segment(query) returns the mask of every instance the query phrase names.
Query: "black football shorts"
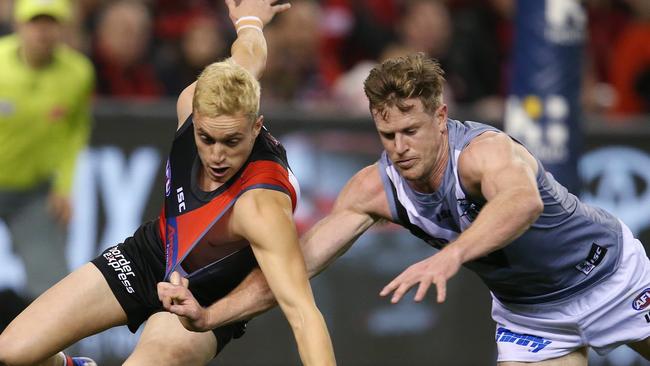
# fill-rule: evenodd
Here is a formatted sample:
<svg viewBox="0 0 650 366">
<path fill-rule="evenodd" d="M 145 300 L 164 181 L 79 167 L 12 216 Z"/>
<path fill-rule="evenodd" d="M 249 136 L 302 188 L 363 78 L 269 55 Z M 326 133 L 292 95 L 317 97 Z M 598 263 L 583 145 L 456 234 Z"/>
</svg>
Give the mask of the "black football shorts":
<svg viewBox="0 0 650 366">
<path fill-rule="evenodd" d="M 134 333 L 147 318 L 154 313 L 164 310 L 157 294 L 157 283 L 163 281 L 165 270 L 165 258 L 158 227 L 158 220 L 143 224 L 133 235 L 120 244 L 109 248 L 92 261 L 104 276 L 115 296 L 127 315 L 129 330 Z M 257 264 L 249 246 L 189 276 L 189 288 L 201 306 L 208 306 L 231 291 Z M 217 340 L 217 352 L 218 354 L 231 339 L 241 337 L 245 332 L 246 322 L 239 322 L 214 329 L 213 332 Z"/>
</svg>

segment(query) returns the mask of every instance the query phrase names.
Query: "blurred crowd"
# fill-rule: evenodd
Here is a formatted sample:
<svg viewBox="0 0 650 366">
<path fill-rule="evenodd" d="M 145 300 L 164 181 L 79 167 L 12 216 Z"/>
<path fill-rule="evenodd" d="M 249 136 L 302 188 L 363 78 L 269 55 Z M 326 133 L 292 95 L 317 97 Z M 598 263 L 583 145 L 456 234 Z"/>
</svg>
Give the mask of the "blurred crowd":
<svg viewBox="0 0 650 366">
<path fill-rule="evenodd" d="M 503 99 L 508 89 L 515 0 L 292 0 L 293 9 L 277 18 L 265 31 L 269 45 L 269 63 L 262 81 L 264 105 L 279 103 L 301 107 L 331 107 L 351 113 L 366 113 L 367 107 L 363 97 L 362 82 L 371 66 L 386 58 L 419 50 L 439 60 L 446 71 L 447 99 L 452 105 L 470 106 L 476 112 L 494 116 L 502 112 Z M 75 48 L 90 56 L 97 69 L 97 96 L 149 99 L 177 95 L 209 63 L 230 54 L 228 47 L 235 35 L 228 18 L 223 0 L 74 0 L 76 8 L 75 19 L 68 29 L 67 42 Z M 585 48 L 583 104 L 587 112 L 630 115 L 650 113 L 650 0 L 587 0 L 586 5 L 589 18 L 589 37 Z M 11 32 L 11 0 L 0 0 L 0 35 Z"/>
</svg>

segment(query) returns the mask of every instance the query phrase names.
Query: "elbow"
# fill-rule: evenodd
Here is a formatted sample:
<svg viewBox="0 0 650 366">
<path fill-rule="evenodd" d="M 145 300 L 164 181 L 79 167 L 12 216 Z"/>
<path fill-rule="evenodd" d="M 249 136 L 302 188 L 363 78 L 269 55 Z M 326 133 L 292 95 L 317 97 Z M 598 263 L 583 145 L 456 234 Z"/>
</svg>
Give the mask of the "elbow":
<svg viewBox="0 0 650 366">
<path fill-rule="evenodd" d="M 538 190 L 537 189 L 522 188 L 512 191 L 512 195 L 507 199 L 512 203 L 513 212 L 512 213 L 514 218 L 523 225 L 529 226 L 537 220 L 544 210 L 544 205 Z"/>
<path fill-rule="evenodd" d="M 537 220 L 542 213 L 544 209 L 544 205 L 542 200 L 537 190 L 533 195 L 528 195 L 528 199 L 525 200 L 525 205 L 528 218 L 530 223 L 531 224 Z"/>
<path fill-rule="evenodd" d="M 285 311 L 285 315 L 289 324 L 292 329 L 294 333 L 301 333 L 305 329 L 306 323 L 306 314 L 298 308 L 294 308 L 292 309 L 288 309 Z"/>
</svg>

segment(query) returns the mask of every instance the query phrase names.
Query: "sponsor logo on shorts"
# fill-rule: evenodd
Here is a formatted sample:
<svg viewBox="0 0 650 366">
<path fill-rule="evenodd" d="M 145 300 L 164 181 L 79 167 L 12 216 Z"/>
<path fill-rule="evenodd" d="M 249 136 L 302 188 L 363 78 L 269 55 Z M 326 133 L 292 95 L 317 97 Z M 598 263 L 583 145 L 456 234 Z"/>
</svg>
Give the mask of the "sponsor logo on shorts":
<svg viewBox="0 0 650 366">
<path fill-rule="evenodd" d="M 513 332 L 508 329 L 503 327 L 498 327 L 496 334 L 496 342 L 509 343 L 513 343 L 520 346 L 527 347 L 529 352 L 536 353 L 543 349 L 547 346 L 552 343 L 552 341 L 544 338 L 528 334 L 522 334 Z"/>
<path fill-rule="evenodd" d="M 650 288 L 647 288 L 633 300 L 632 305 L 634 309 L 640 311 L 645 309 L 649 307 L 650 305 Z"/>
<path fill-rule="evenodd" d="M 602 262 L 607 252 L 607 249 L 596 244 L 597 243 L 592 243 L 592 247 L 586 260 L 576 265 L 576 269 L 577 269 L 587 275 L 598 265 Z"/>
<path fill-rule="evenodd" d="M 102 255 L 107 260 L 107 264 L 112 267 L 117 274 L 118 278 L 124 286 L 127 292 L 131 294 L 135 292 L 129 279 L 129 276 L 135 277 L 135 275 L 132 271 L 132 268 L 130 267 L 130 263 L 116 246 L 111 248 Z"/>
</svg>

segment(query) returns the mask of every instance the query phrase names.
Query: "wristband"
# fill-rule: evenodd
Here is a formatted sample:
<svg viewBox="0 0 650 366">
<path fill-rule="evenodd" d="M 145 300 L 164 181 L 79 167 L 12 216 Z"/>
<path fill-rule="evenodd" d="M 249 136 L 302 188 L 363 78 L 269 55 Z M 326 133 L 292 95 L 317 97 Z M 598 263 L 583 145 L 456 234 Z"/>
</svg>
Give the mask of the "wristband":
<svg viewBox="0 0 650 366">
<path fill-rule="evenodd" d="M 245 16 L 238 18 L 234 25 L 237 26 L 241 21 L 245 21 L 249 20 L 252 21 L 256 21 L 260 23 L 260 25 L 263 25 L 263 23 L 261 19 L 259 17 L 255 16 Z"/>
<path fill-rule="evenodd" d="M 259 32 L 263 32 L 261 27 L 254 25 L 244 25 L 237 28 L 236 31 L 238 33 L 243 29 L 249 28 L 251 29 L 255 29 L 259 31 Z"/>
</svg>

